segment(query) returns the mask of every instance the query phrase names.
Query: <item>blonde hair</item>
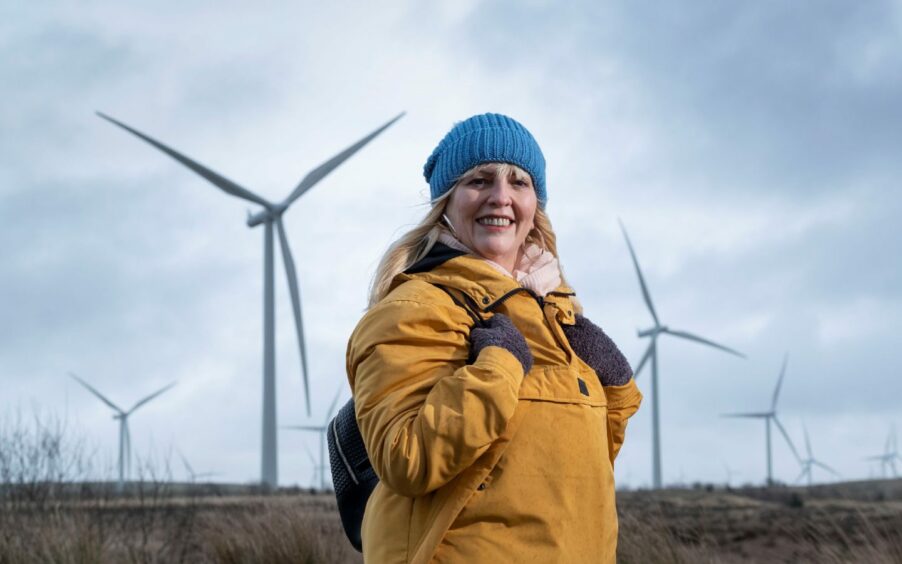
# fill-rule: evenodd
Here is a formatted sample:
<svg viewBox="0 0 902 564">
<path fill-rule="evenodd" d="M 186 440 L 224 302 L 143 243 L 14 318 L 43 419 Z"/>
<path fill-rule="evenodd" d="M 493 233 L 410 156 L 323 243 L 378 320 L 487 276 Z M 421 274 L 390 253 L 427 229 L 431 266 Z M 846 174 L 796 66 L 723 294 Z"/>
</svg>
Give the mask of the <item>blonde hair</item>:
<svg viewBox="0 0 902 564">
<path fill-rule="evenodd" d="M 435 244 L 443 230 L 449 228 L 443 220 L 450 197 L 458 187 L 479 174 L 486 174 L 531 179 L 528 173 L 517 166 L 505 163 L 485 163 L 476 166 L 465 172 L 446 193 L 431 203 L 432 207 L 421 221 L 412 229 L 404 234 L 391 245 L 380 261 L 370 287 L 368 307 L 372 307 L 384 298 L 392 288 L 392 282 L 395 277 L 409 268 L 428 254 Z M 543 209 L 536 207 L 532 229 L 526 238 L 526 243 L 533 243 L 550 252 L 557 258 L 556 238 L 549 219 Z"/>
</svg>

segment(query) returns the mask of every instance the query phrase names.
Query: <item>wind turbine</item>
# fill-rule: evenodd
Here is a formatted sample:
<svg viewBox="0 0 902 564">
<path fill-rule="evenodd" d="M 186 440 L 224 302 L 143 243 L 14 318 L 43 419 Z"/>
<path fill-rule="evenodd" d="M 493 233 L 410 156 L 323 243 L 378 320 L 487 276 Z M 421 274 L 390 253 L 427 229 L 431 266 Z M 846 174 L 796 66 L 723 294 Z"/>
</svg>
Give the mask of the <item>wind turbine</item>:
<svg viewBox="0 0 902 564">
<path fill-rule="evenodd" d="M 368 135 L 308 173 L 281 203 L 273 203 L 181 154 L 173 149 L 101 112 L 97 112 L 98 116 L 133 134 L 173 158 L 230 195 L 258 204 L 264 208 L 255 214 L 248 212 L 247 225 L 251 227 L 264 224 L 264 268 L 263 377 L 263 407 L 261 473 L 261 482 L 268 487 L 276 487 L 278 482 L 276 409 L 275 394 L 275 340 L 273 242 L 273 224 L 277 230 L 290 293 L 301 361 L 307 414 L 311 413 L 310 403 L 307 360 L 301 312 L 301 301 L 295 266 L 281 217 L 292 203 L 338 166 L 403 116 L 403 112 Z"/>
<path fill-rule="evenodd" d="M 667 334 L 713 347 L 743 358 L 746 356 L 733 349 L 687 332 L 670 328 L 666 325 L 661 324 L 654 307 L 634 250 L 622 221 L 618 220 L 629 250 L 638 278 L 643 297 L 654 321 L 654 326 L 649 329 L 638 331 L 638 337 L 646 337 L 650 339 L 649 345 L 639 363 L 633 372 L 636 378 L 648 360 L 651 359 L 652 383 L 652 407 L 653 487 L 659 490 L 662 486 L 662 470 L 659 411 L 658 376 L 657 340 L 660 334 Z"/>
<path fill-rule="evenodd" d="M 343 387 L 339 387 L 327 412 L 322 426 L 306 425 L 301 425 L 285 426 L 284 429 L 310 431 L 320 433 L 320 462 L 318 468 L 319 470 L 321 490 L 325 490 L 325 452 L 326 434 L 331 419 L 333 415 Z"/>
<path fill-rule="evenodd" d="M 311 488 L 315 488 L 315 485 L 317 481 L 317 477 L 322 470 L 319 463 L 305 443 L 304 445 L 304 449 L 313 467 L 313 472 L 311 484 Z"/>
<path fill-rule="evenodd" d="M 778 381 L 773 394 L 770 410 L 765 412 L 738 413 L 724 414 L 721 417 L 744 418 L 756 418 L 765 420 L 766 434 L 767 478 L 767 485 L 773 484 L 772 471 L 771 424 L 771 420 L 777 427 L 786 441 L 797 461 L 802 465 L 802 461 L 788 434 L 777 417 L 776 407 L 782 383 L 785 375 L 788 359 L 788 352 L 784 357 Z"/>
<path fill-rule="evenodd" d="M 887 478 L 887 469 L 892 470 L 892 477 L 898 477 L 897 469 L 895 464 L 896 460 L 902 461 L 902 457 L 898 452 L 896 431 L 895 426 L 891 426 L 890 431 L 885 444 L 884 453 L 880 455 L 870 456 L 865 459 L 880 462 L 881 471 L 883 478 Z"/>
<path fill-rule="evenodd" d="M 177 382 L 173 382 L 140 400 L 127 411 L 122 409 L 104 396 L 93 387 L 70 371 L 69 375 L 105 404 L 117 412 L 113 419 L 119 420 L 119 453 L 118 466 L 119 474 L 118 487 L 121 491 L 130 472 L 131 458 L 131 451 L 130 434 L 128 426 L 128 417 L 142 406 L 174 386 Z"/>
<path fill-rule="evenodd" d="M 732 481 L 732 477 L 741 473 L 733 469 L 724 462 L 723 461 L 723 466 L 725 471 L 726 479 L 725 484 L 727 488 L 731 487 Z"/>
<path fill-rule="evenodd" d="M 194 471 L 193 467 L 192 467 L 183 453 L 179 449 L 178 454 L 189 476 L 190 482 L 195 483 L 199 478 L 203 478 L 212 477 L 219 474 L 215 472 L 203 472 L 199 473 Z"/>
<path fill-rule="evenodd" d="M 795 482 L 798 482 L 807 475 L 808 486 L 812 486 L 812 466 L 818 466 L 833 474 L 834 476 L 839 477 L 839 475 L 835 470 L 824 463 L 815 459 L 813 456 L 807 429 L 803 422 L 803 429 L 807 454 L 807 458 L 801 459 L 799 460 L 802 470 Z"/>
</svg>

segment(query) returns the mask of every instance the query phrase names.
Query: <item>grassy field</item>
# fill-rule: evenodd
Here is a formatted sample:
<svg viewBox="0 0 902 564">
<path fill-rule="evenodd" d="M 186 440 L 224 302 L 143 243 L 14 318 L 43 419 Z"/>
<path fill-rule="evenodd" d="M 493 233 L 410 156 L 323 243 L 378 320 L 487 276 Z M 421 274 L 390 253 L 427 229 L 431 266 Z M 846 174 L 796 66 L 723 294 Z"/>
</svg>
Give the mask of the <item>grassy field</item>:
<svg viewBox="0 0 902 564">
<path fill-rule="evenodd" d="M 269 494 L 253 486 L 173 483 L 167 470 L 155 477 L 152 464 L 137 472 L 145 478 L 118 491 L 112 482 L 86 482 L 83 477 L 95 474 L 82 442 L 69 440 L 64 424 L 36 418 L 33 425 L 0 422 L 0 564 L 189 563 L 277 564 L 282 563 L 357 563 L 363 561 L 344 538 L 332 494 L 283 489 Z M 788 562 L 849 563 L 902 563 L 902 480 L 884 480 L 815 486 L 726 489 L 702 487 L 656 491 L 620 491 L 617 498 L 621 524 L 618 558 L 621 563 Z"/>
<path fill-rule="evenodd" d="M 51 496 L 29 500 L 20 496 L 0 513 L 0 564 L 43 562 L 70 563 L 130 562 L 251 563 L 304 563 L 363 562 L 343 537 L 332 495 L 285 490 L 269 496 L 253 492 L 253 488 L 147 483 L 133 485 L 121 496 L 102 484 L 70 485 Z M 619 560 L 624 563 L 675 562 L 902 562 L 902 480 L 865 482 L 806 488 L 697 489 L 619 492 L 618 501 L 621 517 Z"/>
</svg>

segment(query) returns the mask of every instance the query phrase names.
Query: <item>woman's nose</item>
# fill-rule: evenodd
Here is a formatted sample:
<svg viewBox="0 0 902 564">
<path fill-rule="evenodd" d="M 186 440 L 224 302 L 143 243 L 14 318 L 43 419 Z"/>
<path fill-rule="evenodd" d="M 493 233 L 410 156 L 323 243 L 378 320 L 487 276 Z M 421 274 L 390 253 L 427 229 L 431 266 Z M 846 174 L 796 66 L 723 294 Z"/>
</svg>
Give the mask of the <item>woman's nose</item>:
<svg viewBox="0 0 902 564">
<path fill-rule="evenodd" d="M 509 205 L 512 201 L 511 194 L 513 190 L 513 186 L 507 178 L 496 178 L 491 188 L 489 198 L 489 202 L 494 205 L 503 206 Z"/>
</svg>

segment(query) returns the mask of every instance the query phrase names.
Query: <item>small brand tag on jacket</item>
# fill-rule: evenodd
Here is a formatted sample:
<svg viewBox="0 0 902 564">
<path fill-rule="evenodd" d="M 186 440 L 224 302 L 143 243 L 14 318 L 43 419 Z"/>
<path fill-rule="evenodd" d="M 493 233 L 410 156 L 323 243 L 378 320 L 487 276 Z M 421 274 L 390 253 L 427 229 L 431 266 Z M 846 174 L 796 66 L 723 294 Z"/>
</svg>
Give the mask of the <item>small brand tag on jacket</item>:
<svg viewBox="0 0 902 564">
<path fill-rule="evenodd" d="M 582 394 L 586 396 L 590 395 L 586 384 L 585 381 L 580 378 L 577 378 L 578 382 L 579 389 Z"/>
</svg>

